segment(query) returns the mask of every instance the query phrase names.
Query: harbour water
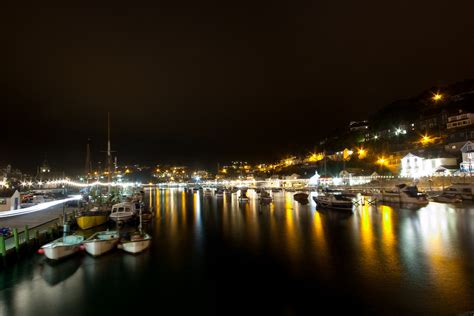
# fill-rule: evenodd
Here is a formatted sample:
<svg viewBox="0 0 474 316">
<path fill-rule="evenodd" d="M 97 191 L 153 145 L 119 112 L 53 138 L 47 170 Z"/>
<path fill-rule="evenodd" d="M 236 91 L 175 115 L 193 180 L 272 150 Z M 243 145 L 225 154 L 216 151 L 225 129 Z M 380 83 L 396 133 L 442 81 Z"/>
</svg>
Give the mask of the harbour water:
<svg viewBox="0 0 474 316">
<path fill-rule="evenodd" d="M 294 200 L 291 192 L 272 193 L 273 203 L 261 206 L 253 191 L 249 191 L 250 202 L 240 203 L 236 193 L 219 198 L 199 192 L 186 192 L 180 189 L 148 189 L 147 202 L 157 213 L 147 228 L 153 237 L 152 247 L 146 252 L 138 255 L 125 254 L 119 250 L 96 259 L 84 253 L 53 265 L 38 255 L 0 271 L 0 315 L 130 315 L 142 313 L 167 315 L 188 314 L 247 314 L 286 315 L 342 313 L 397 315 L 454 315 L 474 310 L 474 204 L 466 203 L 457 205 L 434 203 L 416 210 L 391 205 L 359 206 L 352 215 L 326 210 L 317 210 L 312 198 L 305 206 Z"/>
</svg>

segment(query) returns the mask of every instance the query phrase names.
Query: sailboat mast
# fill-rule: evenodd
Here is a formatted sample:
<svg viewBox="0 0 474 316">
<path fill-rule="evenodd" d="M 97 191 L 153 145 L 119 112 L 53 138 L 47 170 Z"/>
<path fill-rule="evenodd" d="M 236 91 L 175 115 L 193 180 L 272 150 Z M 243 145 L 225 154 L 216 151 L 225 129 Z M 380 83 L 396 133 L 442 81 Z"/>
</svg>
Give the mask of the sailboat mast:
<svg viewBox="0 0 474 316">
<path fill-rule="evenodd" d="M 110 131 L 110 112 L 108 112 L 108 135 L 107 154 L 107 164 L 108 178 L 109 187 L 108 189 L 110 193 L 111 174 L 111 167 L 112 161 L 111 154 L 111 150 Z"/>
</svg>

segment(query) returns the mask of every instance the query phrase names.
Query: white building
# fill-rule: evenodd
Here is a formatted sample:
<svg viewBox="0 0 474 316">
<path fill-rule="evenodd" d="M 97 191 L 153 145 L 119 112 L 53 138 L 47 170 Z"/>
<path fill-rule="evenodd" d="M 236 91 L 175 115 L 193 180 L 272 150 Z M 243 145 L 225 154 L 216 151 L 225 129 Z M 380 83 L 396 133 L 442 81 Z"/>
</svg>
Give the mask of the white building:
<svg viewBox="0 0 474 316">
<path fill-rule="evenodd" d="M 448 117 L 447 128 L 448 129 L 463 127 L 471 125 L 474 123 L 474 114 L 472 113 L 463 113 L 457 115 Z"/>
<path fill-rule="evenodd" d="M 416 178 L 436 175 L 438 170 L 442 167 L 451 166 L 456 166 L 457 164 L 456 158 L 442 158 L 444 157 L 436 158 L 425 158 L 417 156 L 411 153 L 409 153 L 401 159 L 401 170 L 400 177 Z"/>
<path fill-rule="evenodd" d="M 462 157 L 462 161 L 460 165 L 460 171 L 463 172 L 468 172 L 470 173 L 474 171 L 474 143 L 468 141 L 461 147 Z"/>
<path fill-rule="evenodd" d="M 3 189 L 1 190 L 0 191 L 0 211 L 7 211 L 19 209 L 20 207 L 21 200 L 20 199 L 20 194 L 18 190 L 8 189 Z"/>
</svg>

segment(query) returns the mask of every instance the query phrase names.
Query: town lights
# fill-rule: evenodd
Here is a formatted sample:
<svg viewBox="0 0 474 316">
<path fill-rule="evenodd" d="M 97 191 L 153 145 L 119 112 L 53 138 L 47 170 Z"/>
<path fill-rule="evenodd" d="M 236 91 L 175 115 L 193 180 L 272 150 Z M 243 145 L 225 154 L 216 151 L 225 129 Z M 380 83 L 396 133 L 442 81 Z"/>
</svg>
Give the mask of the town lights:
<svg viewBox="0 0 474 316">
<path fill-rule="evenodd" d="M 432 100 L 436 102 L 442 100 L 443 96 L 443 95 L 437 92 L 438 93 L 433 94 L 432 99 Z"/>
<path fill-rule="evenodd" d="M 421 143 L 424 145 L 431 143 L 434 141 L 434 138 L 430 137 L 430 136 L 425 134 L 421 137 L 420 142 Z"/>
<path fill-rule="evenodd" d="M 363 148 L 359 148 L 361 149 L 358 149 L 357 154 L 358 152 L 358 158 L 360 159 L 364 159 L 367 155 L 367 150 Z"/>
<path fill-rule="evenodd" d="M 383 157 L 380 158 L 375 162 L 381 166 L 384 166 L 388 164 L 387 159 L 386 159 Z"/>
</svg>

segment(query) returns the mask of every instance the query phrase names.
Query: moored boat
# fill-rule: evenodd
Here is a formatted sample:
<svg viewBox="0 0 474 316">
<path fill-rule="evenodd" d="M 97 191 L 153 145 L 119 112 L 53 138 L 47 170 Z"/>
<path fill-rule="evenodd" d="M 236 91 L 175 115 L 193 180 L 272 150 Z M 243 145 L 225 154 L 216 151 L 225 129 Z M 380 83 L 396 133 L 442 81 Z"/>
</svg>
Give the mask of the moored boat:
<svg viewBox="0 0 474 316">
<path fill-rule="evenodd" d="M 260 193 L 259 199 L 260 199 L 262 203 L 268 203 L 272 201 L 272 198 L 270 194 L 266 191 L 262 189 L 262 191 Z"/>
<path fill-rule="evenodd" d="M 124 202 L 113 205 L 111 213 L 109 217 L 114 221 L 118 223 L 123 222 L 121 223 L 126 222 L 130 220 L 134 217 L 137 212 L 137 208 L 140 209 L 140 204 L 138 203 L 127 202 Z"/>
<path fill-rule="evenodd" d="M 432 200 L 436 202 L 443 203 L 462 203 L 462 198 L 458 197 L 454 194 L 442 193 L 442 194 L 435 196 L 431 197 Z"/>
<path fill-rule="evenodd" d="M 247 190 L 248 189 L 241 189 L 240 192 L 239 201 L 244 202 L 249 201 L 249 199 L 247 195 L 246 196 Z"/>
<path fill-rule="evenodd" d="M 103 254 L 115 248 L 115 247 L 119 241 L 120 237 L 118 231 L 102 231 L 94 234 L 83 242 L 84 247 L 87 253 L 93 256 L 98 256 Z"/>
<path fill-rule="evenodd" d="M 324 194 L 321 194 L 317 196 L 312 197 L 316 203 L 318 207 L 324 208 L 328 208 L 337 210 L 341 210 L 348 211 L 352 212 L 353 207 L 353 203 L 352 200 L 339 194 L 335 194 L 328 193 Z"/>
<path fill-rule="evenodd" d="M 82 248 L 81 245 L 84 239 L 84 236 L 74 235 L 62 237 L 42 246 L 38 251 L 38 253 L 43 254 L 49 259 L 54 260 L 58 260 L 72 255 L 83 249 Z"/>
<path fill-rule="evenodd" d="M 293 195 L 293 196 L 295 200 L 300 201 L 307 201 L 309 195 L 308 194 L 303 192 L 300 192 Z"/>
<path fill-rule="evenodd" d="M 99 210 L 98 207 L 93 207 L 92 209 L 85 211 L 80 211 L 76 216 L 76 221 L 79 227 L 84 230 L 87 229 L 101 225 L 107 222 L 109 213 L 111 213 L 109 211 Z"/>
<path fill-rule="evenodd" d="M 402 203 L 418 205 L 426 205 L 430 202 L 427 198 L 426 194 L 420 192 L 416 185 L 410 186 L 405 184 L 401 184 L 396 186 L 391 190 L 384 190 L 379 193 L 372 195 L 378 200 L 384 202 Z"/>
<path fill-rule="evenodd" d="M 151 241 L 151 236 L 146 233 L 142 232 L 136 232 L 131 234 L 127 237 L 123 238 L 118 246 L 118 248 L 119 248 L 127 252 L 135 254 L 141 252 L 145 250 L 150 247 Z"/>
</svg>

